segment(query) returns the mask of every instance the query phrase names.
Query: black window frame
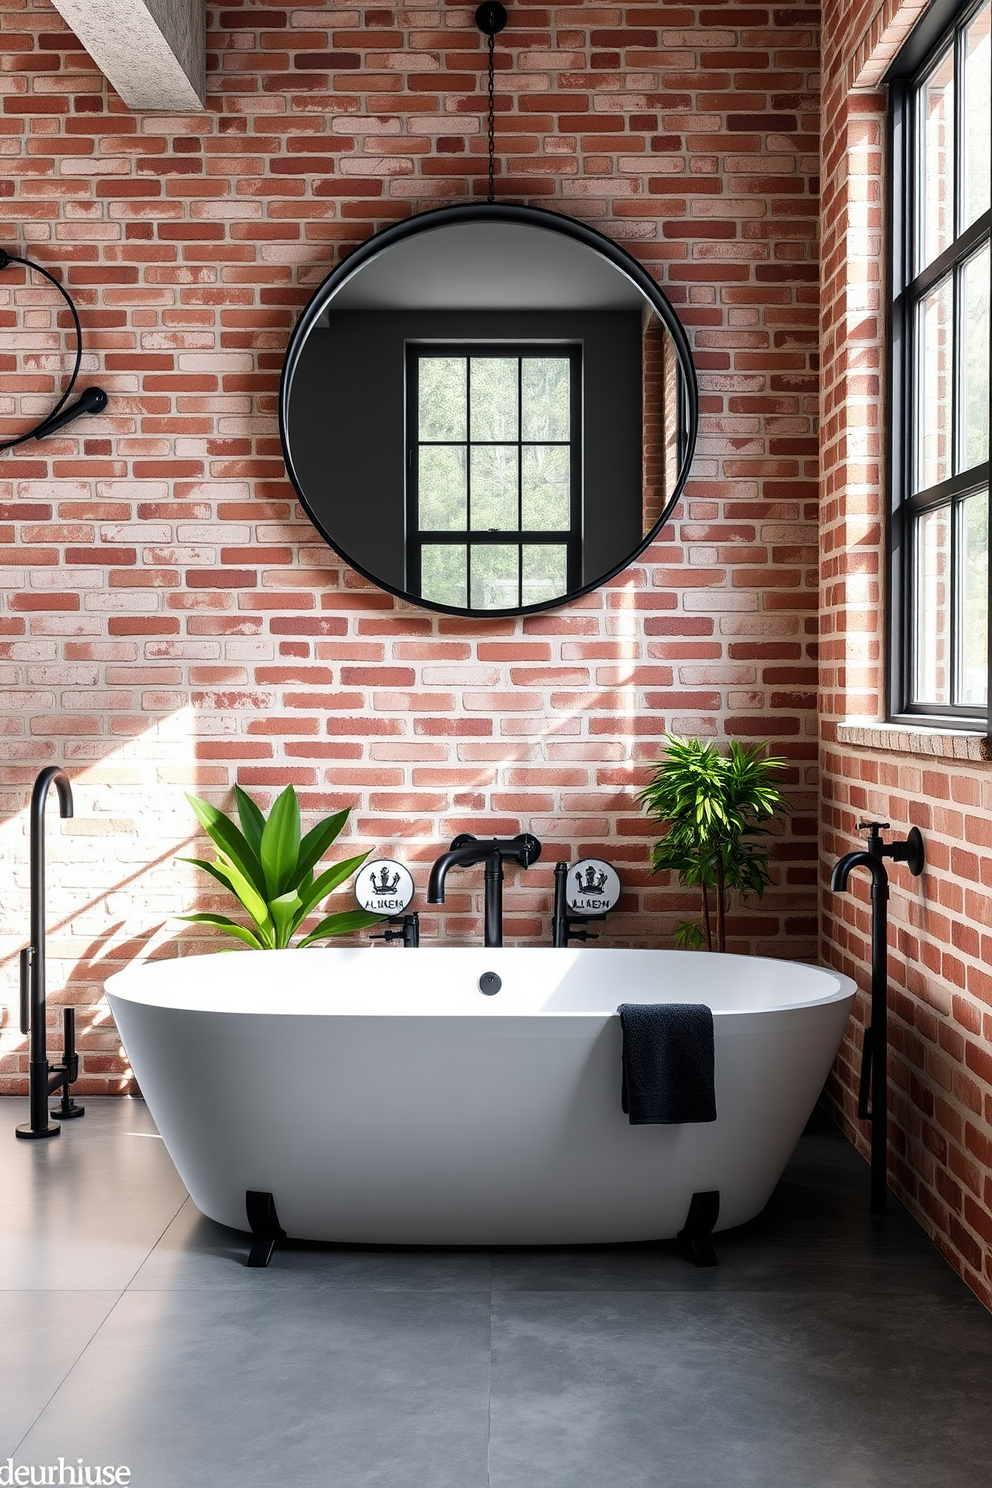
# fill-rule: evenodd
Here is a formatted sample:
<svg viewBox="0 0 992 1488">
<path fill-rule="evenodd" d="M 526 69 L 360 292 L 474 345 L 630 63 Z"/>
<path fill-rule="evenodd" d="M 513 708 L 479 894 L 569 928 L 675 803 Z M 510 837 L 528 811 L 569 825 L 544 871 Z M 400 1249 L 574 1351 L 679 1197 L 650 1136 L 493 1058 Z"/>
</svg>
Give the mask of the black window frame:
<svg viewBox="0 0 992 1488">
<path fill-rule="evenodd" d="M 470 615 L 505 614 L 507 609 L 480 609 L 472 606 L 471 550 L 473 546 L 517 546 L 518 550 L 518 606 L 523 609 L 523 567 L 519 549 L 525 545 L 566 547 L 566 588 L 558 603 L 581 587 L 583 530 L 583 399 L 582 384 L 583 348 L 580 341 L 561 342 L 544 339 L 521 341 L 472 340 L 468 341 L 407 341 L 406 346 L 406 577 L 409 594 L 422 598 L 422 552 L 425 545 L 460 546 L 466 548 L 466 606 L 453 612 Z M 417 365 L 419 357 L 492 357 L 521 358 L 540 355 L 562 357 L 570 360 L 570 440 L 540 442 L 567 444 L 570 450 L 570 501 L 568 529 L 532 530 L 519 527 L 489 532 L 468 528 L 443 531 L 419 527 L 418 452 L 420 446 Z M 518 426 L 518 440 L 483 441 L 467 439 L 451 443 L 467 449 L 484 444 L 516 444 L 520 452 L 530 442 L 522 439 L 522 426 Z M 521 510 L 523 459 L 518 459 L 518 518 Z M 471 513 L 471 477 L 469 472 L 466 513 Z M 518 398 L 521 383 L 518 369 Z"/>
<path fill-rule="evenodd" d="M 953 640 L 947 666 L 953 679 L 957 671 L 957 612 L 960 600 L 957 569 L 959 504 L 968 496 L 989 488 L 989 461 L 956 474 L 936 486 L 917 493 L 912 490 L 918 429 L 915 344 L 917 309 L 929 292 L 951 274 L 956 353 L 959 321 L 958 269 L 989 241 L 992 210 L 987 210 L 924 269 L 915 272 L 916 243 L 920 220 L 917 92 L 950 43 L 955 46 L 958 79 L 963 34 L 984 0 L 937 0 L 914 30 L 886 76 L 890 95 L 889 217 L 890 275 L 888 395 L 889 459 L 889 609 L 888 614 L 889 718 L 913 726 L 977 728 L 992 734 L 992 561 L 988 569 L 987 693 L 985 705 L 913 700 L 918 638 L 915 541 L 917 524 L 924 513 L 949 507 L 952 527 L 951 613 Z M 961 183 L 961 87 L 955 86 L 955 218 Z M 955 402 L 951 420 L 951 440 L 958 441 L 955 370 L 952 366 Z M 990 500 L 988 544 L 992 558 L 992 504 Z"/>
</svg>

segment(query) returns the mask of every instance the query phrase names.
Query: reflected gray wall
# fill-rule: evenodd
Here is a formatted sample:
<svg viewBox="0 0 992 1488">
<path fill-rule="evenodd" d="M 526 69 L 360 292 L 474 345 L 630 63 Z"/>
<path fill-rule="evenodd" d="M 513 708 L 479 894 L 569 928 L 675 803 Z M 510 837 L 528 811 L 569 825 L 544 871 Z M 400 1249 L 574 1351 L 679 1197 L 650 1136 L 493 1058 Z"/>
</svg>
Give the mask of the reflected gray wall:
<svg viewBox="0 0 992 1488">
<path fill-rule="evenodd" d="M 642 541 L 641 311 L 569 312 L 390 311 L 336 310 L 331 306 L 328 328 L 314 328 L 307 338 L 294 373 L 287 431 L 297 480 L 316 519 L 349 559 L 387 584 L 404 590 L 405 343 L 410 340 L 561 340 L 582 343 L 584 375 L 584 499 L 583 584 L 591 583 L 625 562 Z"/>
</svg>

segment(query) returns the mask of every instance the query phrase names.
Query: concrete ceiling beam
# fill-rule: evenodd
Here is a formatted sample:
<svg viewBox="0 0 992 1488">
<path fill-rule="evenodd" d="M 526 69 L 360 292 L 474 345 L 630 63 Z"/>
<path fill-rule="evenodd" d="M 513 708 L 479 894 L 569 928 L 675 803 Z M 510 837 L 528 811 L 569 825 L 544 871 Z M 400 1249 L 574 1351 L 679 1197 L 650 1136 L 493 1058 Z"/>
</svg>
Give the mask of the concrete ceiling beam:
<svg viewBox="0 0 992 1488">
<path fill-rule="evenodd" d="M 134 110 L 201 111 L 206 105 L 206 0 L 52 0 L 57 9 L 126 104 Z"/>
</svg>

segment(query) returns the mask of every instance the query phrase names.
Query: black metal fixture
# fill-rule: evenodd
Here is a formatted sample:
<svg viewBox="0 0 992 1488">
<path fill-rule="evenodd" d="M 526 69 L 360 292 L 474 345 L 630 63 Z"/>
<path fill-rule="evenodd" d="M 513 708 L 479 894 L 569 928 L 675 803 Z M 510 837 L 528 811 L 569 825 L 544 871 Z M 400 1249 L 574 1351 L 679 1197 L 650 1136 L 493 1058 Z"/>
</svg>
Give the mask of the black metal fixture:
<svg viewBox="0 0 992 1488">
<path fill-rule="evenodd" d="M 418 948 L 420 943 L 419 912 L 414 912 L 401 915 L 388 916 L 384 922 L 389 927 L 380 934 L 370 934 L 369 940 L 381 940 L 385 942 L 401 941 L 405 948 Z"/>
<path fill-rule="evenodd" d="M 485 920 L 484 943 L 486 947 L 502 946 L 502 911 L 503 861 L 516 861 L 524 869 L 539 859 L 542 845 L 532 834 L 521 834 L 511 839 L 479 839 L 469 834 L 460 834 L 453 839 L 449 850 L 436 860 L 430 872 L 427 900 L 430 904 L 444 904 L 444 887 L 447 874 L 452 867 L 468 867 L 485 862 Z"/>
<path fill-rule="evenodd" d="M 494 65 L 494 38 L 507 24 L 507 10 L 498 0 L 486 0 L 476 8 L 475 21 L 478 28 L 488 39 L 488 192 L 487 199 L 490 203 L 495 200 L 494 183 L 495 128 Z"/>
<path fill-rule="evenodd" d="M 558 948 L 567 947 L 572 940 L 584 942 L 599 938 L 587 928 L 589 924 L 605 919 L 605 914 L 587 915 L 572 912 L 567 900 L 567 878 L 570 864 L 560 861 L 555 864 L 554 877 L 553 924 L 552 945 Z"/>
<path fill-rule="evenodd" d="M 51 413 L 31 430 L 15 438 L 0 443 L 0 451 L 12 448 L 28 441 L 44 438 L 62 428 L 83 413 L 98 414 L 107 407 L 108 396 L 104 390 L 95 386 L 86 389 L 72 404 L 67 404 L 79 373 L 82 355 L 82 335 L 79 317 L 74 303 L 65 287 L 44 267 L 26 258 L 11 254 L 0 248 L 0 272 L 11 264 L 20 264 L 48 280 L 63 298 L 72 317 L 76 346 L 74 364 L 68 384 Z"/>
<path fill-rule="evenodd" d="M 871 962 L 870 1021 L 864 1035 L 858 1097 L 857 1117 L 870 1123 L 870 1213 L 885 1214 L 887 1207 L 887 1133 L 888 969 L 887 926 L 888 876 L 883 859 L 889 858 L 896 862 L 905 862 L 913 876 L 920 876 L 925 865 L 924 844 L 918 827 L 911 828 L 904 840 L 886 843 L 881 836 L 882 831 L 889 828 L 889 822 L 861 822 L 858 829 L 868 831 L 867 848 L 846 854 L 833 868 L 831 883 L 832 892 L 845 892 L 852 869 L 864 866 L 871 873 Z"/>
<path fill-rule="evenodd" d="M 75 1048 L 74 1008 L 63 1008 L 64 1047 L 62 1064 L 54 1066 L 48 1062 L 46 1040 L 45 871 L 45 805 L 50 786 L 56 785 L 61 818 L 73 817 L 73 797 L 68 777 L 59 766 L 48 766 L 40 772 L 33 787 L 30 810 L 30 944 L 20 952 L 20 1032 L 30 1036 L 29 1057 L 29 1122 L 16 1128 L 16 1136 L 27 1139 L 54 1137 L 62 1129 L 49 1121 L 48 1099 L 60 1086 L 62 1090 L 61 1106 L 50 1114 L 61 1120 L 82 1116 L 85 1110 L 70 1097 L 69 1088 L 78 1076 L 78 1058 Z"/>
</svg>

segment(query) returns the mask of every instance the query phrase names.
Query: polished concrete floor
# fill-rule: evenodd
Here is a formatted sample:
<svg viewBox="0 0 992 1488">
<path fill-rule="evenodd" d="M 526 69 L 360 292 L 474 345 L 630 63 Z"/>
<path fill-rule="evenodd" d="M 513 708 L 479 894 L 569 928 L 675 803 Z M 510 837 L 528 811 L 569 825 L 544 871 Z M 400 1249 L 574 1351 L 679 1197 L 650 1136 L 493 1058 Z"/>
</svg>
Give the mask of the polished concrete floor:
<svg viewBox="0 0 992 1488">
<path fill-rule="evenodd" d="M 760 1220 L 718 1239 L 719 1268 L 698 1271 L 672 1245 L 543 1250 L 424 1251 L 294 1246 L 277 1251 L 269 1270 L 246 1270 L 244 1238 L 197 1215 L 141 1101 L 89 1100 L 87 1115 L 49 1143 L 15 1141 L 26 1102 L 0 1100 L 0 1465 L 102 1464 L 130 1468 L 132 1488 L 569 1488 L 959 1488 L 992 1482 L 992 1320 L 904 1213 L 868 1217 L 866 1168 L 825 1121 L 808 1130 L 772 1202 Z"/>
</svg>

